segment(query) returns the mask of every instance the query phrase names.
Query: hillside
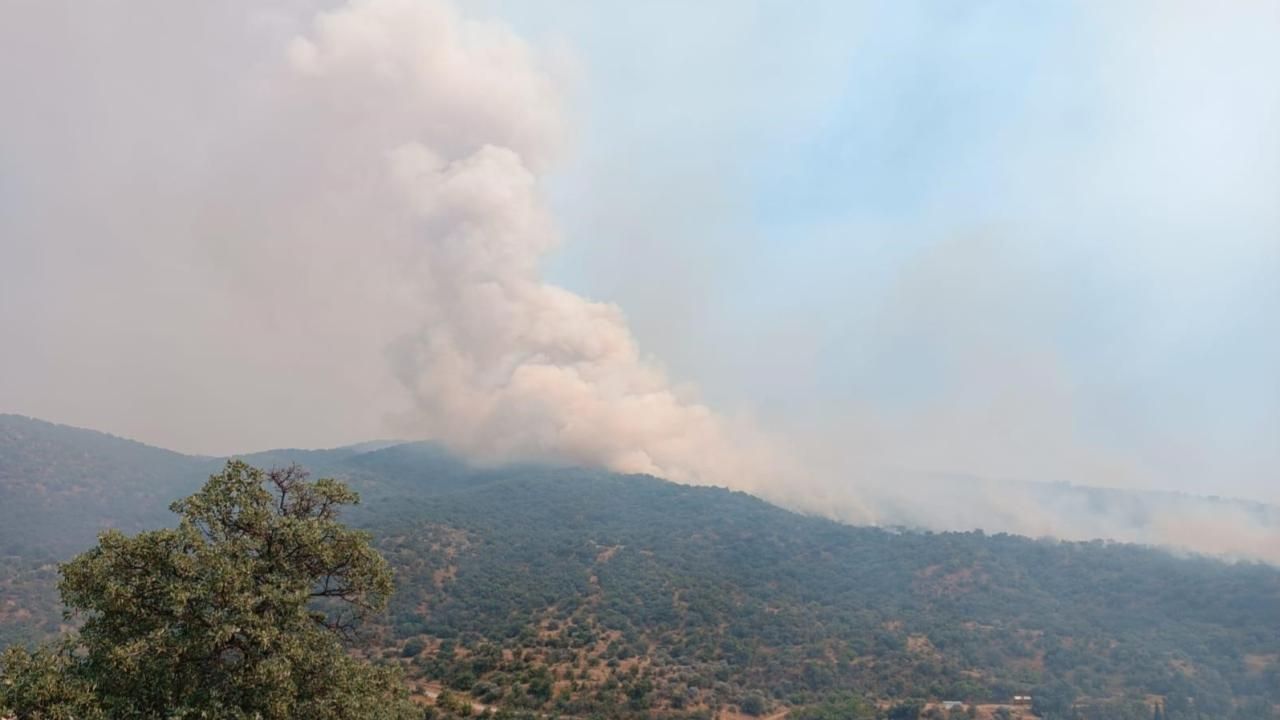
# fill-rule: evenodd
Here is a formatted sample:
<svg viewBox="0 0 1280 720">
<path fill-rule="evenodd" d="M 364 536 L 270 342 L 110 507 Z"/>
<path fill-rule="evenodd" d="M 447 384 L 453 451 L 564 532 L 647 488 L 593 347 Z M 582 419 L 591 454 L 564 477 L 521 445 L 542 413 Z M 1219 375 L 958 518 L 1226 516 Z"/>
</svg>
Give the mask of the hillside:
<svg viewBox="0 0 1280 720">
<path fill-rule="evenodd" d="M 852 527 L 790 513 L 739 492 L 676 485 L 649 477 L 534 466 L 477 469 L 428 444 L 406 444 L 317 451 L 278 451 L 245 458 L 263 465 L 300 461 L 314 472 L 347 478 L 365 499 L 349 520 L 370 530 L 397 573 L 398 591 L 383 623 L 360 641 L 357 650 L 403 663 L 416 680 L 493 705 L 576 716 L 699 715 L 729 704 L 756 713 L 789 706 L 798 717 L 848 717 L 921 699 L 1000 703 L 1017 694 L 1035 694 L 1042 711 L 1076 706 L 1085 718 L 1152 717 L 1151 704 L 1162 701 L 1167 717 L 1268 717 L 1280 703 L 1280 572 L 1270 566 L 1174 556 L 1160 550 L 1108 543 L 1059 543 L 983 533 L 924 533 Z M 0 418 L 0 544 L 5 550 L 0 630 L 8 641 L 32 638 L 57 627 L 52 561 L 91 544 L 95 529 L 112 524 L 128 530 L 168 522 L 162 508 L 194 487 L 220 460 L 189 457 L 86 431 L 6 415 Z"/>
<path fill-rule="evenodd" d="M 0 547 L 7 555 L 46 551 L 60 557 L 91 544 L 99 530 L 111 526 L 131 531 L 168 521 L 167 505 L 177 497 L 197 488 L 210 461 L 164 450 L 106 434 L 10 415 L 0 415 L 0 527 Z"/>
</svg>

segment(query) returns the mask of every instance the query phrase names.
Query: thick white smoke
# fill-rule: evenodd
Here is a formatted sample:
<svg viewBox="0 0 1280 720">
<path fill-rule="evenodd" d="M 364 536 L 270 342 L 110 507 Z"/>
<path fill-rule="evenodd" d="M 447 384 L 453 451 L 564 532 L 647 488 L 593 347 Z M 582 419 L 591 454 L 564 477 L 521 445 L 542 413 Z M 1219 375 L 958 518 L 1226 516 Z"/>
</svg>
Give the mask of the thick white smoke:
<svg viewBox="0 0 1280 720">
<path fill-rule="evenodd" d="M 710 409 L 641 351 L 620 309 L 546 283 L 539 268 L 559 237 L 541 194 L 541 183 L 568 142 L 562 82 L 546 59 L 501 24 L 467 19 L 445 0 L 355 0 L 321 11 L 308 1 L 191 3 L 150 0 L 131 3 L 22 0 L 0 13 L 0 327 L 5 343 L 0 408 L 103 429 L 185 451 L 225 453 L 292 445 L 333 445 L 391 435 L 435 439 L 475 459 L 566 461 L 750 490 L 784 505 L 854 521 L 1160 542 L 1280 560 L 1280 530 L 1238 508 L 1209 512 L 1177 502 L 1148 514 L 1100 511 L 1079 499 L 988 483 L 925 482 L 849 461 L 848 454 L 892 455 L 908 466 L 932 444 L 963 445 L 967 454 L 1010 456 L 1008 434 L 979 428 L 967 439 L 964 416 L 902 428 L 896 444 L 858 426 L 806 446 L 802 471 L 775 439 Z M 1021 411 L 994 426 L 1019 433 L 1040 460 L 1083 472 L 1106 465 L 1107 457 L 1085 464 L 1058 425 L 1038 422 L 1030 433 Z"/>
<path fill-rule="evenodd" d="M 34 277 L 28 290 L 46 310 L 37 322 L 7 306 L 0 318 L 20 346 L 45 349 L 57 360 L 8 374 L 50 378 L 49 384 L 0 386 L 10 408 L 128 434 L 179 449 L 222 452 L 301 442 L 320 446 L 390 435 L 435 439 L 478 460 L 552 459 L 654 474 L 680 481 L 751 487 L 768 472 L 757 441 L 737 442 L 738 429 L 669 381 L 659 365 L 641 353 L 620 310 L 543 282 L 539 265 L 559 239 L 540 193 L 540 176 L 555 163 L 564 135 L 562 85 L 537 53 L 501 24 L 467 19 L 441 0 L 353 0 L 326 11 L 288 3 L 153 7 L 156 25 L 202 32 L 186 42 L 129 21 L 119 8 L 62 4 L 23 6 L 10 27 L 30 26 L 46 36 L 38 47 L 25 47 L 22 33 L 3 33 L 14 66 L 47 63 L 50 88 L 10 69 L 3 82 L 18 116 L 4 121 L 22 141 L 7 149 L 18 178 L 30 181 L 23 214 L 1 221 L 15 238 L 6 250 L 15 282 Z M 79 118 L 84 126 L 61 143 L 48 118 Z M 51 395 L 65 396 L 69 410 L 50 406 Z"/>
<path fill-rule="evenodd" d="M 738 485 L 767 470 L 747 461 L 724 420 L 696 400 L 677 392 L 657 364 L 642 356 L 620 310 L 545 283 L 540 277 L 540 259 L 557 244 L 556 231 L 539 194 L 537 168 L 554 156 L 560 128 L 560 97 L 519 40 L 498 28 L 462 20 L 446 5 L 410 0 L 362 0 L 319 17 L 312 32 L 293 41 L 289 56 L 319 106 L 352 117 L 351 131 L 366 134 L 358 147 L 379 162 L 400 224 L 400 245 L 387 257 L 400 272 L 416 316 L 412 332 L 394 343 L 389 352 L 396 376 L 412 394 L 415 409 L 402 420 L 411 431 L 483 459 L 558 459 L 692 482 Z"/>
</svg>

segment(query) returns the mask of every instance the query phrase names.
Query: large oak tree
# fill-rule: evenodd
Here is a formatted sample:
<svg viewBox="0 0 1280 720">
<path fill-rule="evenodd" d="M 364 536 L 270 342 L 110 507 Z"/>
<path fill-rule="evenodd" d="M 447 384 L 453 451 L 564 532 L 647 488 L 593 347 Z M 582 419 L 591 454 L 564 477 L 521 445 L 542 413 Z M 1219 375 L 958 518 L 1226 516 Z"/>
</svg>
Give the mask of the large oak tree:
<svg viewBox="0 0 1280 720">
<path fill-rule="evenodd" d="M 346 527 L 338 519 L 339 508 L 357 502 L 356 493 L 333 479 L 310 481 L 298 467 L 266 472 L 232 460 L 197 493 L 171 506 L 182 517 L 177 527 L 127 536 L 113 530 L 100 536 L 98 546 L 62 566 L 61 594 L 69 613 L 83 622 L 77 634 L 34 652 L 13 648 L 4 655 L 0 705 L 23 720 L 206 718 L 282 720 L 295 718 L 393 720 L 417 716 L 396 674 L 351 657 L 341 642 L 364 616 L 382 609 L 392 588 L 390 569 L 365 534 Z"/>
</svg>

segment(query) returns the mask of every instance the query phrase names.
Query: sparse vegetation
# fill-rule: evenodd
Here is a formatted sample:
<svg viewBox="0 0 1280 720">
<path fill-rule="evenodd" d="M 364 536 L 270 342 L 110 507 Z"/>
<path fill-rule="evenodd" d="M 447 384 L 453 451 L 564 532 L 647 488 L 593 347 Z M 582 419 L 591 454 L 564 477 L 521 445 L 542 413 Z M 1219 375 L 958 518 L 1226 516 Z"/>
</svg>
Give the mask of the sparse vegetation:
<svg viewBox="0 0 1280 720">
<path fill-rule="evenodd" d="M 790 711 L 796 718 L 873 717 L 935 709 L 942 699 L 962 701 L 983 718 L 1018 693 L 1035 696 L 1036 711 L 1088 718 L 1152 718 L 1158 706 L 1165 719 L 1274 717 L 1280 691 L 1280 574 L 1270 566 L 1174 556 L 1158 550 L 1105 543 L 1052 543 L 975 532 L 934 534 L 851 527 L 785 512 L 744 494 L 589 471 L 523 467 L 475 470 L 428 446 L 405 445 L 369 452 L 358 449 L 312 454 L 275 453 L 252 459 L 271 466 L 301 460 L 360 489 L 366 502 L 346 516 L 373 533 L 375 546 L 395 570 L 397 590 L 352 645 L 357 654 L 400 665 L 412 686 L 443 688 L 450 700 L 432 709 L 439 717 L 472 713 L 472 702 L 532 718 L 545 716 L 705 718 L 720 710 Z M 42 636 L 58 623 L 54 596 L 47 605 L 13 605 L 2 620 L 12 639 Z M 20 603 L 39 597 L 49 563 L 17 555 L 13 566 L 28 569 L 0 580 L 23 590 Z M 57 532 L 50 521 L 30 533 Z M 77 461 L 92 468 L 92 452 Z"/>
</svg>

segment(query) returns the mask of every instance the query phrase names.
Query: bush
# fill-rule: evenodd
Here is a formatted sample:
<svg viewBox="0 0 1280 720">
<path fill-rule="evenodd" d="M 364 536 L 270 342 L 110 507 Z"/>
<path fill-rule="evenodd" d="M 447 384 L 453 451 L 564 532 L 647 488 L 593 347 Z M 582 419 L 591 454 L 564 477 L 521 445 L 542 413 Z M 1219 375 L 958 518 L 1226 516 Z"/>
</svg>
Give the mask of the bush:
<svg viewBox="0 0 1280 720">
<path fill-rule="evenodd" d="M 756 694 L 752 694 L 743 699 L 740 704 L 740 709 L 743 713 L 754 716 L 758 716 L 763 715 L 767 708 L 765 700 L 761 695 Z"/>
</svg>

